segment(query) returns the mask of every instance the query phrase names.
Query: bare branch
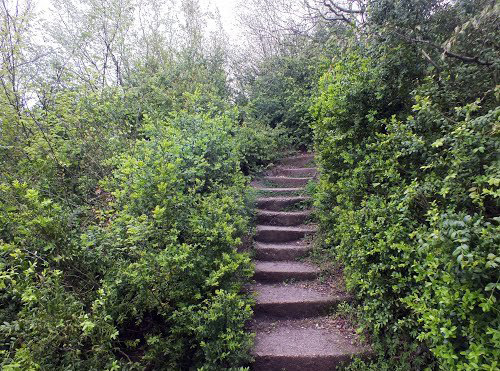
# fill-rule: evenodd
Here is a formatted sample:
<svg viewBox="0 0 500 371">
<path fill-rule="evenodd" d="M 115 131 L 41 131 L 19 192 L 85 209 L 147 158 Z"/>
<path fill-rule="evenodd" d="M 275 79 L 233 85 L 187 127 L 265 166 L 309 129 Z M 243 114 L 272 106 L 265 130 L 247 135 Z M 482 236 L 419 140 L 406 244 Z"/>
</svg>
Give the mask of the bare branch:
<svg viewBox="0 0 500 371">
<path fill-rule="evenodd" d="M 312 0 L 314 1 L 304 0 L 305 7 L 309 10 L 309 14 L 316 13 L 321 18 L 329 22 L 334 22 L 341 21 L 353 27 L 357 27 L 363 24 L 365 17 L 364 17 L 366 8 L 361 1 L 361 3 L 357 9 L 349 8 L 338 4 L 338 1 L 328 0 Z"/>
<path fill-rule="evenodd" d="M 451 57 L 462 61 L 466 63 L 474 63 L 480 65 L 486 66 L 490 66 L 494 63 L 480 60 L 477 56 L 473 57 L 461 55 L 450 51 L 443 47 L 431 41 L 418 38 L 408 37 L 408 36 L 397 31 L 394 32 L 404 40 L 408 42 L 425 44 L 429 46 L 442 52 L 443 56 Z"/>
<path fill-rule="evenodd" d="M 424 49 L 421 49 L 421 52 L 426 59 L 435 67 L 438 72 L 442 70 L 441 69 L 439 65 L 426 53 Z"/>
<path fill-rule="evenodd" d="M 335 3 L 334 1 L 330 0 L 324 0 L 324 5 L 334 12 L 336 12 L 332 9 L 334 8 L 339 12 L 351 14 L 363 14 L 365 11 L 364 7 L 361 9 L 355 10 L 357 9 L 349 9 L 341 6 Z"/>
</svg>

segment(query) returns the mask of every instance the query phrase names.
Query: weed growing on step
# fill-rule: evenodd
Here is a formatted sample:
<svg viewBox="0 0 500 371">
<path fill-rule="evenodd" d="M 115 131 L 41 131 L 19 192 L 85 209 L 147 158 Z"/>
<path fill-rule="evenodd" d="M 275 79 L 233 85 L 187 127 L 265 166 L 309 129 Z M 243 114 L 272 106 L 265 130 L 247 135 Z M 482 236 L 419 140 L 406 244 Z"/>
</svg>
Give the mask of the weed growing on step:
<svg viewBox="0 0 500 371">
<path fill-rule="evenodd" d="M 316 180 L 314 179 L 310 179 L 312 180 L 309 180 L 304 189 L 304 191 L 308 196 L 313 197 L 314 197 L 317 192 L 317 187 L 318 185 Z"/>
<path fill-rule="evenodd" d="M 289 212 L 296 211 L 303 211 L 308 210 L 312 208 L 312 200 L 305 199 L 294 203 L 285 207 L 284 207 L 282 211 L 291 211 Z"/>
</svg>

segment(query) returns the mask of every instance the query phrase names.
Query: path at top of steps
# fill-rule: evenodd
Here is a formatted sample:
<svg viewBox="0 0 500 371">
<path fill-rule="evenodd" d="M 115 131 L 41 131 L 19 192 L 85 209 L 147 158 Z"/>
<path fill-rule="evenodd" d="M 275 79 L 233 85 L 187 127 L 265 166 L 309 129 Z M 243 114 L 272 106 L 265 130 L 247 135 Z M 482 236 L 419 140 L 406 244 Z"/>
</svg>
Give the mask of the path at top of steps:
<svg viewBox="0 0 500 371">
<path fill-rule="evenodd" d="M 349 295 L 344 291 L 340 282 L 319 283 L 318 278 L 321 270 L 313 264 L 301 261 L 310 250 L 310 236 L 316 232 L 316 226 L 311 223 L 312 207 L 311 198 L 305 192 L 306 185 L 318 175 L 314 162 L 314 155 L 310 153 L 302 153 L 284 159 L 265 176 L 252 182 L 253 187 L 263 195 L 257 199 L 257 225 L 255 238 L 255 283 L 250 288 L 256 294 L 255 317 L 252 324 L 252 329 L 256 334 L 253 356 L 255 360 L 252 369 L 258 371 L 313 371 L 334 370 L 339 365 L 348 361 L 354 356 L 365 356 L 369 354 L 369 348 L 358 343 L 354 330 L 342 319 L 327 315 L 336 309 L 337 304 L 350 300 Z"/>
</svg>

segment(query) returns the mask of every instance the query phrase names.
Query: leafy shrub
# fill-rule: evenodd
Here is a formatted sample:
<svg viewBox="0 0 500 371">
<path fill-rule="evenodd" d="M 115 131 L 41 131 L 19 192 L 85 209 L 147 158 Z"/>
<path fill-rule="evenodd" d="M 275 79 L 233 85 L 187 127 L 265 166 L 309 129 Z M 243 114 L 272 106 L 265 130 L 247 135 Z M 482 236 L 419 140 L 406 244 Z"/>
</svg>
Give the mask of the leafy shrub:
<svg viewBox="0 0 500 371">
<path fill-rule="evenodd" d="M 362 327 L 370 332 L 385 345 L 379 348 L 382 354 L 408 352 L 406 367 L 417 370 L 434 364 L 424 347 L 429 348 L 441 368 L 448 369 L 496 369 L 499 345 L 498 332 L 499 315 L 493 308 L 498 297 L 498 220 L 499 195 L 498 186 L 498 108 L 482 107 L 480 100 L 450 108 L 442 90 L 447 88 L 428 77 L 411 95 L 408 80 L 392 83 L 391 78 L 400 79 L 385 71 L 386 58 L 376 59 L 357 49 L 335 62 L 320 82 L 320 92 L 312 111 L 317 119 L 314 129 L 321 174 L 316 199 L 326 244 L 344 265 L 347 285 L 359 298 Z"/>
<path fill-rule="evenodd" d="M 98 94 L 83 88 L 76 88 L 72 91 L 63 91 L 56 94 L 46 107 L 34 106 L 29 114 L 24 114 L 20 123 L 5 120 L 5 128 L 14 126 L 18 131 L 15 139 L 9 141 L 7 137 L 1 137 L 0 155 L 2 159 L 0 165 L 2 181 L 11 182 L 15 180 L 32 184 L 44 194 L 61 203 L 71 204 L 75 207 L 86 207 L 95 201 L 95 190 L 99 181 L 105 177 L 111 169 L 105 162 L 112 156 L 127 150 L 137 135 L 137 125 L 132 108 L 127 104 L 128 96 L 121 91 L 109 89 Z M 19 127 L 24 127 L 26 131 L 21 131 Z"/>
<path fill-rule="evenodd" d="M 92 221 L 82 230 L 80 224 L 73 224 L 70 209 L 58 205 L 22 184 L 2 184 L 0 222 L 2 285 L 1 337 L 2 369 L 64 368 L 87 369 L 185 369 L 191 367 L 218 369 L 241 365 L 248 361 L 251 337 L 244 329 L 244 323 L 251 315 L 249 298 L 241 294 L 241 288 L 252 273 L 249 257 L 236 251 L 241 236 L 247 232 L 249 217 L 246 181 L 239 169 L 240 163 L 231 119 L 225 116 L 192 115 L 181 113 L 167 123 L 146 122 L 141 136 L 130 151 L 118 155 L 112 162 L 117 169 L 101 185 L 105 200 L 92 211 Z"/>
<path fill-rule="evenodd" d="M 278 125 L 274 129 L 264 124 L 256 123 L 245 123 L 237 129 L 236 135 L 238 150 L 241 157 L 241 168 L 244 174 L 252 174 L 261 170 L 267 165 L 276 160 L 285 153 L 291 146 L 286 129 Z"/>
<path fill-rule="evenodd" d="M 249 101 L 246 109 L 251 119 L 265 124 L 273 128 L 280 125 L 287 129 L 291 142 L 295 147 L 303 149 L 310 148 L 312 143 L 312 131 L 310 126 L 313 121 L 309 109 L 311 103 L 310 99 L 315 80 L 317 68 L 315 64 L 319 64 L 320 55 L 303 55 L 303 50 L 297 51 L 295 50 L 288 55 L 276 56 L 261 63 L 259 73 L 251 84 Z M 310 50 L 314 46 L 304 46 L 304 50 Z"/>
<path fill-rule="evenodd" d="M 497 369 L 500 355 L 500 319 L 495 309 L 499 288 L 498 279 L 500 232 L 498 217 L 491 224 L 478 215 L 456 214 L 439 214 L 436 209 L 429 215 L 430 223 L 429 229 L 419 233 L 419 260 L 414 263 L 415 279 L 420 288 L 411 295 L 404 299 L 405 303 L 416 312 L 423 327 L 418 338 L 427 341 L 440 362 L 441 368 L 462 370 L 475 369 Z"/>
</svg>

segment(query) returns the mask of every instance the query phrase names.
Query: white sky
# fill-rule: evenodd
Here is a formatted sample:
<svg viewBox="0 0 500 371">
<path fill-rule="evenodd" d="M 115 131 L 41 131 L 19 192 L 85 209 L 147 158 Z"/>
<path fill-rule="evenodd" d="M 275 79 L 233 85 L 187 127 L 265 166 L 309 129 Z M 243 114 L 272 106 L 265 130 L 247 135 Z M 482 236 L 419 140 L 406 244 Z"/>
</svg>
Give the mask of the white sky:
<svg viewBox="0 0 500 371">
<path fill-rule="evenodd" d="M 220 12 L 224 27 L 227 32 L 231 33 L 235 31 L 237 27 L 236 17 L 236 13 L 237 1 L 235 0 L 202 0 L 200 1 L 203 5 L 206 3 L 213 4 L 218 7 Z"/>
</svg>

